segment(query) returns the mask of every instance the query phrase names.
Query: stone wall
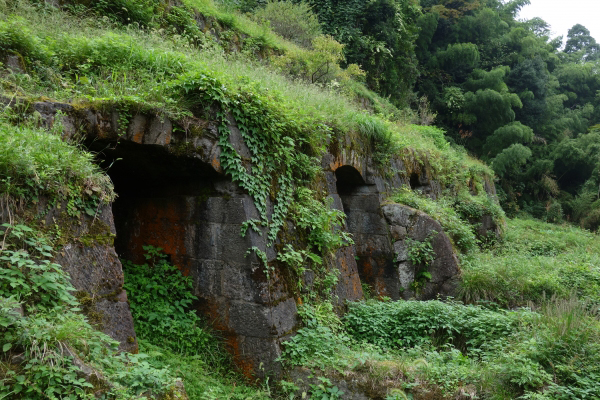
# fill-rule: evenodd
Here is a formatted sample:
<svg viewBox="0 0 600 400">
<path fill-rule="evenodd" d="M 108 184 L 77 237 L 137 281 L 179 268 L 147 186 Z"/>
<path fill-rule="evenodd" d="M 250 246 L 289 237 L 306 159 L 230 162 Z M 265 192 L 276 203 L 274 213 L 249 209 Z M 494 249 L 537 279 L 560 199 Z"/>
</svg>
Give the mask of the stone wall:
<svg viewBox="0 0 600 400">
<path fill-rule="evenodd" d="M 46 198 L 40 198 L 37 204 L 17 211 L 28 224 L 37 224 L 40 229 L 51 229 L 60 231 L 58 251 L 53 262 L 61 265 L 70 276 L 71 282 L 76 291 L 74 295 L 81 303 L 83 312 L 93 326 L 119 342 L 121 351 L 137 353 L 138 345 L 126 293 L 123 288 L 124 280 L 122 266 L 113 244 L 116 233 L 111 207 L 107 204 L 98 209 L 95 216 L 89 216 L 83 213 L 80 217 L 69 216 L 66 203 L 50 206 Z M 0 209 L 0 224 L 12 222 L 11 210 Z"/>
<path fill-rule="evenodd" d="M 199 299 L 198 310 L 210 318 L 223 333 L 236 361 L 248 375 L 281 374 L 281 365 L 275 361 L 280 354 L 280 344 L 298 329 L 297 298 L 284 270 L 276 262 L 274 249 L 266 246 L 265 237 L 250 231 L 244 238 L 240 234 L 242 222 L 259 216 L 250 196 L 230 181 L 221 168 L 216 126 L 211 122 L 196 119 L 183 125 L 152 114 L 137 114 L 130 117 L 127 126 L 119 126 L 119 112 L 90 106 L 75 108 L 67 103 L 40 102 L 31 104 L 47 126 L 54 125 L 59 110 L 65 138 L 81 134 L 90 149 L 98 152 L 114 183 L 118 198 L 113 207 L 115 226 L 109 209 L 103 210 L 100 220 L 116 235 L 115 248 L 111 244 L 90 242 L 66 245 L 60 261 L 70 273 L 76 286 L 90 296 L 80 296 L 103 315 L 100 326 L 122 343 L 122 349 L 135 350 L 135 340 L 125 294 L 122 290 L 122 270 L 116 254 L 138 263 L 144 262 L 142 245 L 162 247 L 172 262 L 193 279 L 194 293 Z M 381 204 L 395 189 L 404 185 L 415 186 L 435 198 L 442 189 L 430 176 L 429 168 L 412 160 L 410 156 L 392 159 L 385 172 L 376 168 L 366 147 L 350 137 L 345 137 L 339 141 L 333 141 L 322 161 L 324 174 L 323 189 L 333 200 L 334 207 L 345 212 L 347 217 L 345 229 L 354 235 L 355 244 L 339 250 L 335 258 L 340 273 L 338 286 L 334 289 L 341 311 L 346 300 L 357 300 L 363 297 L 362 283 L 368 284 L 375 294 L 396 299 L 415 295 L 420 298 L 432 298 L 438 293 L 451 293 L 453 279 L 458 273 L 458 266 L 450 244 L 437 223 L 424 214 L 405 207 Z M 417 293 L 411 292 L 410 285 L 416 267 L 406 261 L 405 239 L 423 240 L 434 230 L 438 232 L 433 241 L 437 257 L 430 269 L 432 279 Z M 265 252 L 275 271 L 268 281 L 261 263 L 248 249 L 255 246 Z M 231 144 L 242 154 L 248 152 L 231 118 Z"/>
</svg>

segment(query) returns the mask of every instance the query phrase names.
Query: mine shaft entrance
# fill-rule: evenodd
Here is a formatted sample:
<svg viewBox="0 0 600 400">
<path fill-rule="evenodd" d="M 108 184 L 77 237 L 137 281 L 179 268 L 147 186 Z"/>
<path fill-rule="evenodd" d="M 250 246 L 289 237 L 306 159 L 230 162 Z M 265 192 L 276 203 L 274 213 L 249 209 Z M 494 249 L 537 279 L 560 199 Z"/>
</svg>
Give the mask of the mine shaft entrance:
<svg viewBox="0 0 600 400">
<path fill-rule="evenodd" d="M 393 250 L 386 223 L 380 209 L 379 193 L 374 185 L 370 185 L 365 182 L 358 170 L 351 166 L 342 166 L 335 171 L 336 179 L 336 186 L 346 217 L 347 230 L 353 235 L 357 254 L 357 266 L 361 281 L 368 284 L 375 295 L 391 297 L 393 299 L 399 298 L 399 287 L 397 273 L 393 260 Z"/>
<path fill-rule="evenodd" d="M 136 144 L 126 142 L 114 147 L 105 147 L 100 150 L 101 166 L 105 167 L 114 184 L 118 197 L 112 206 L 117 235 L 115 239 L 115 248 L 120 257 L 139 264 L 145 262 L 143 246 L 148 245 L 162 248 L 171 263 L 179 267 L 186 276 L 190 273 L 192 259 L 200 256 L 190 252 L 189 237 L 201 235 L 198 228 L 202 223 L 206 200 L 216 195 L 215 187 L 222 178 L 214 170 L 211 166 L 192 158 L 181 159 L 170 154 L 162 147 Z"/>
</svg>

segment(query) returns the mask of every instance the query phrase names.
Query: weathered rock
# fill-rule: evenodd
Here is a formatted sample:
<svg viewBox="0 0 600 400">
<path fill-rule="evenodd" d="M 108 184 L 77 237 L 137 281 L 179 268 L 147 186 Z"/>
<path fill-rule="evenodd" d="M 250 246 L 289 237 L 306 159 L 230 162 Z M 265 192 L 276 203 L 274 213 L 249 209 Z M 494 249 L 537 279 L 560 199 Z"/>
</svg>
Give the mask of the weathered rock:
<svg viewBox="0 0 600 400">
<path fill-rule="evenodd" d="M 453 296 L 455 288 L 460 271 L 457 258 L 450 241 L 439 223 L 425 213 L 400 204 L 387 204 L 382 207 L 383 214 L 390 225 L 391 232 L 403 230 L 407 231 L 405 237 L 395 236 L 394 250 L 398 271 L 398 277 L 402 290 L 402 297 L 406 299 L 413 297 L 420 299 L 433 299 L 439 295 L 446 296 Z M 435 255 L 435 260 L 425 268 L 419 265 L 414 265 L 409 259 L 409 251 L 407 239 L 418 241 L 430 240 Z M 418 273 L 426 270 L 431 275 L 430 279 L 420 279 Z"/>
<path fill-rule="evenodd" d="M 176 122 L 155 114 L 110 110 L 50 102 L 37 102 L 33 107 L 47 127 L 56 126 L 59 110 L 65 138 L 82 131 L 91 150 L 101 151 L 119 197 L 113 207 L 117 236 L 115 245 L 119 255 L 138 263 L 144 262 L 142 245 L 151 245 L 162 248 L 173 263 L 192 278 L 194 294 L 200 299 L 197 308 L 214 322 L 215 327 L 221 330 L 236 361 L 248 375 L 281 374 L 281 364 L 275 361 L 281 353 L 280 343 L 296 331 L 298 324 L 295 285 L 277 261 L 274 247 L 267 246 L 265 230 L 260 234 L 251 230 L 242 238 L 239 231 L 245 221 L 259 217 L 251 197 L 225 176 L 221 165 L 216 122 L 193 118 Z M 419 292 L 419 298 L 429 298 L 439 293 L 450 293 L 458 268 L 448 240 L 437 223 L 423 213 L 399 206 L 381 206 L 381 202 L 400 186 L 412 186 L 433 198 L 441 193 L 441 186 L 433 179 L 428 164 L 408 154 L 392 159 L 386 174 L 376 167 L 371 158 L 369 144 L 351 135 L 345 135 L 339 142 L 332 141 L 322 160 L 325 178 L 321 189 L 333 199 L 333 207 L 344 211 L 347 217 L 345 229 L 353 235 L 355 244 L 339 250 L 335 255 L 335 263 L 340 271 L 338 283 L 334 290 L 341 311 L 345 300 L 357 300 L 363 296 L 361 282 L 368 284 L 376 295 L 397 299 L 408 295 L 417 270 L 407 260 L 406 239 L 423 240 L 435 230 L 440 233 L 431 239 L 437 256 L 429 271 L 433 277 Z M 126 347 L 134 350 L 135 340 L 125 294 L 122 290 L 122 275 L 114 247 L 89 236 L 85 231 L 94 224 L 82 220 L 82 228 L 75 226 L 74 239 L 83 235 L 84 240 L 68 241 L 59 257 L 69 270 L 74 283 L 97 316 L 97 324 Z M 244 166 L 248 168 L 248 150 L 230 115 L 230 144 L 245 157 Z M 275 267 L 268 279 L 261 261 L 248 249 L 254 247 L 264 252 L 271 266 Z M 99 219 L 114 234 L 109 210 L 103 210 Z M 309 288 L 313 275 L 307 270 L 303 284 Z M 6 104 L 15 104 L 21 100 L 1 99 Z M 203 20 L 206 30 L 212 29 L 212 22 Z M 288 235 L 295 238 L 294 227 L 290 227 Z"/>
<path fill-rule="evenodd" d="M 6 57 L 5 64 L 8 69 L 13 73 L 17 74 L 21 74 L 25 73 L 25 66 L 22 58 L 18 55 L 10 55 Z"/>
<path fill-rule="evenodd" d="M 309 395 L 315 391 L 313 388 L 317 387 L 323 383 L 318 379 L 319 375 L 309 369 L 301 367 L 296 367 L 289 372 L 289 379 L 299 387 L 295 394 L 297 398 L 308 398 L 306 399 L 317 398 Z M 328 376 L 327 378 L 331 384 L 330 387 L 336 387 L 339 391 L 343 392 L 340 396 L 341 399 L 348 400 L 367 400 L 371 398 L 358 386 L 357 382 L 353 382 L 351 378 L 347 378 L 336 376 Z"/>
<path fill-rule="evenodd" d="M 99 398 L 112 387 L 109 381 L 98 371 L 86 364 L 77 354 L 73 349 L 65 345 L 60 346 L 63 357 L 70 357 L 74 366 L 78 368 L 77 374 L 79 378 L 82 378 L 93 386 L 94 395 Z"/>
<path fill-rule="evenodd" d="M 78 219 L 66 215 L 64 204 L 60 209 L 56 207 L 50 208 L 45 218 L 47 226 L 53 226 L 56 222 L 63 232 L 65 243 L 54 259 L 69 274 L 71 282 L 77 291 L 75 295 L 82 305 L 85 314 L 93 325 L 119 342 L 121 351 L 137 353 L 137 341 L 126 293 L 123 288 L 124 280 L 122 266 L 113 246 L 115 231 L 112 212 L 110 206 L 101 207 L 94 217 L 83 215 Z M 44 207 L 43 202 L 39 207 Z"/>
</svg>

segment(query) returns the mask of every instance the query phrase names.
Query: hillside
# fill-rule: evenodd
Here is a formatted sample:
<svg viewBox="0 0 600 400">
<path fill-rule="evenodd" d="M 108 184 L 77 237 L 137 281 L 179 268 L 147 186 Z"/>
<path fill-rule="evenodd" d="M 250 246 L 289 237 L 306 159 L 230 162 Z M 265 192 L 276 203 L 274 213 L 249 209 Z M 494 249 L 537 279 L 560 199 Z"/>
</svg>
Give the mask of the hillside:
<svg viewBox="0 0 600 400">
<path fill-rule="evenodd" d="M 424 2 L 403 1 L 348 2 L 343 10 L 336 1 L 300 3 L 192 0 L 0 1 L 0 211 L 1 233 L 0 330 L 6 339 L 0 361 L 0 394 L 6 398 L 158 398 L 163 399 L 362 398 L 595 398 L 600 395 L 598 361 L 600 275 L 597 234 L 564 223 L 565 218 L 595 229 L 594 99 L 569 94 L 565 70 L 593 68 L 594 51 L 572 41 L 563 54 L 544 38 L 543 24 L 513 20 L 520 2 Z M 525 66 L 546 62 L 548 91 L 529 91 Z M 480 43 L 513 38 L 521 47 L 501 58 Z M 587 166 L 570 185 L 555 177 L 583 164 Z M 527 108 L 550 103 L 555 98 L 553 116 Z M 559 119 L 565 125 L 563 136 L 547 133 Z M 497 25 L 488 32 L 467 29 L 487 21 Z M 578 97 L 583 101 L 568 108 L 567 102 Z"/>
</svg>

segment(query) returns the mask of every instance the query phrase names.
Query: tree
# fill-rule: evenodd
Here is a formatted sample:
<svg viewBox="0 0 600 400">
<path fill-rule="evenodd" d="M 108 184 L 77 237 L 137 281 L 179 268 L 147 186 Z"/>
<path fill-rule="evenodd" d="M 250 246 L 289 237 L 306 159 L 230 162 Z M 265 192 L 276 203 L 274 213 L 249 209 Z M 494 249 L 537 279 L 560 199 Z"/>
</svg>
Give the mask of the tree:
<svg viewBox="0 0 600 400">
<path fill-rule="evenodd" d="M 533 129 L 516 121 L 497 129 L 492 135 L 487 138 L 483 151 L 483 155 L 486 157 L 493 158 L 503 150 L 511 145 L 516 143 L 525 144 L 531 143 L 534 137 Z"/>
<path fill-rule="evenodd" d="M 568 31 L 567 40 L 565 47 L 564 52 L 568 54 L 575 54 L 580 53 L 580 56 L 583 61 L 592 61 L 600 59 L 600 45 L 597 44 L 595 39 L 590 35 L 590 31 L 581 24 L 576 24 Z"/>
<path fill-rule="evenodd" d="M 514 144 L 505 149 L 492 160 L 491 165 L 498 176 L 503 177 L 508 174 L 515 172 L 528 161 L 532 154 L 531 150 L 521 144 Z"/>
</svg>

